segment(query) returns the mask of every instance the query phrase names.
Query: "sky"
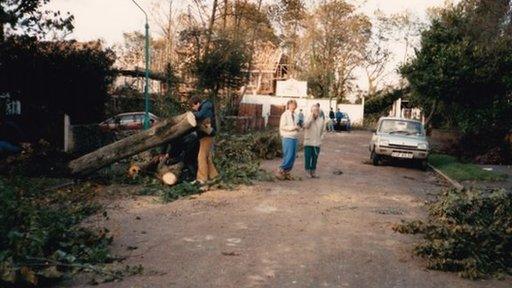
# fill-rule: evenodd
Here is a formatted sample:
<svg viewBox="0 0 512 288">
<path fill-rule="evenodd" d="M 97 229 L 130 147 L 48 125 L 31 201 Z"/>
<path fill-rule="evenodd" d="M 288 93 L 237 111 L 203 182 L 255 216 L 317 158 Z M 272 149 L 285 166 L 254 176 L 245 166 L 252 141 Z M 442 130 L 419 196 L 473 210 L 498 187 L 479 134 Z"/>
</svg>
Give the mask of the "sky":
<svg viewBox="0 0 512 288">
<path fill-rule="evenodd" d="M 94 40 L 99 38 L 105 40 L 106 43 L 113 44 L 121 41 L 123 32 L 143 31 L 144 27 L 144 16 L 140 10 L 135 6 L 131 0 L 52 0 L 48 6 L 49 8 L 65 12 L 70 11 L 75 17 L 75 31 L 69 36 L 80 41 Z M 407 10 L 421 17 L 425 17 L 427 8 L 443 4 L 445 0 L 372 0 L 362 1 L 352 0 L 357 5 L 361 5 L 361 10 L 367 13 L 371 14 L 374 10 L 379 9 L 386 13 L 394 13 Z M 159 1 L 168 1 L 166 0 L 137 0 L 142 7 L 149 11 L 152 3 Z M 190 1 L 184 0 L 175 0 L 174 3 L 185 3 Z M 267 0 L 264 2 L 272 3 L 272 0 Z M 306 0 L 310 4 L 313 0 Z M 152 18 L 151 13 L 148 17 Z"/>
<path fill-rule="evenodd" d="M 145 16 L 134 4 L 131 0 L 52 0 L 47 8 L 73 13 L 75 20 L 75 28 L 72 34 L 67 38 L 82 41 L 101 39 L 108 45 L 112 45 L 123 41 L 123 32 L 144 31 Z M 427 19 L 427 10 L 431 7 L 443 5 L 446 0 L 347 0 L 359 7 L 360 11 L 368 15 L 373 15 L 374 11 L 380 10 L 386 14 L 391 14 L 408 11 L 421 19 Z M 150 23 L 156 17 L 150 13 L 152 5 L 156 2 L 168 3 L 169 0 L 135 0 L 149 13 Z M 398 60 L 388 65 L 390 73 L 385 84 L 396 84 L 398 77 L 394 72 L 399 64 Z M 393 43 L 391 49 L 395 54 L 394 59 L 403 59 L 399 54 L 406 50 L 397 43 Z M 367 86 L 361 71 L 356 71 L 357 85 L 364 90 Z M 193 3 L 193 0 L 174 0 L 175 6 L 187 7 L 187 3 Z M 311 6 L 316 0 L 305 0 L 307 6 Z M 267 4 L 271 4 L 274 0 L 263 0 Z M 152 29 L 153 34 L 157 29 Z M 210 4 L 210 0 L 205 0 Z"/>
</svg>

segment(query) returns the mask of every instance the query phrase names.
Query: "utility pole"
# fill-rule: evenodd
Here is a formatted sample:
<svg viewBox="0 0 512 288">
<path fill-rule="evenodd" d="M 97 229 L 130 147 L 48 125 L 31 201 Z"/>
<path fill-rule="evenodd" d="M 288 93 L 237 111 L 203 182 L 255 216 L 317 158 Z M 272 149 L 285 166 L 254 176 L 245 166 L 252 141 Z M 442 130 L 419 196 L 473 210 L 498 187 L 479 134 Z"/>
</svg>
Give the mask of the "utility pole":
<svg viewBox="0 0 512 288">
<path fill-rule="evenodd" d="M 150 111 L 149 90 L 149 72 L 150 66 L 149 68 L 150 63 L 149 42 L 149 25 L 148 16 L 145 10 L 134 0 L 131 1 L 144 13 L 145 17 L 145 74 L 145 84 L 144 88 L 145 106 L 144 129 L 146 130 L 150 128 L 149 109 Z"/>
</svg>

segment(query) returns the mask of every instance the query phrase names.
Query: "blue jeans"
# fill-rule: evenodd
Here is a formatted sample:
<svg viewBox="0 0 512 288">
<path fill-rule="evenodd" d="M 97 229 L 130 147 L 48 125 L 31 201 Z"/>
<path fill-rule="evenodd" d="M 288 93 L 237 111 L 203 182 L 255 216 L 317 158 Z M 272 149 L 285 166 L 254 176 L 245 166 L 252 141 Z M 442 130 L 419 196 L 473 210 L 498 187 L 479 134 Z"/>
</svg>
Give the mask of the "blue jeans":
<svg viewBox="0 0 512 288">
<path fill-rule="evenodd" d="M 20 152 L 21 150 L 18 146 L 14 145 L 9 142 L 0 140 L 0 153 L 16 154 Z"/>
<path fill-rule="evenodd" d="M 292 170 L 296 157 L 298 142 L 298 140 L 294 138 L 283 138 L 282 140 L 283 156 L 282 165 L 281 163 L 280 169 L 285 172 L 288 172 Z"/>
</svg>

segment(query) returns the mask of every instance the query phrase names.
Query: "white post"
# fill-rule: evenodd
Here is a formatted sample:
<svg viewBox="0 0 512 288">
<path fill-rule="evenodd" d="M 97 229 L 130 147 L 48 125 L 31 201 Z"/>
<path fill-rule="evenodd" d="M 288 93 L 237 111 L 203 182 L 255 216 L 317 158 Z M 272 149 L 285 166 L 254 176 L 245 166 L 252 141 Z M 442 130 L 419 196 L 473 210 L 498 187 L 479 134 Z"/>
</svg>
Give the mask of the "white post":
<svg viewBox="0 0 512 288">
<path fill-rule="evenodd" d="M 403 99 L 399 98 L 396 103 L 397 103 L 397 107 L 396 111 L 395 116 L 401 118 L 402 116 L 402 100 Z"/>
<path fill-rule="evenodd" d="M 362 110 L 362 116 L 361 125 L 364 125 L 364 120 L 365 116 L 364 112 L 365 106 L 365 98 L 366 97 L 362 96 L 362 102 L 361 100 Z"/>
</svg>

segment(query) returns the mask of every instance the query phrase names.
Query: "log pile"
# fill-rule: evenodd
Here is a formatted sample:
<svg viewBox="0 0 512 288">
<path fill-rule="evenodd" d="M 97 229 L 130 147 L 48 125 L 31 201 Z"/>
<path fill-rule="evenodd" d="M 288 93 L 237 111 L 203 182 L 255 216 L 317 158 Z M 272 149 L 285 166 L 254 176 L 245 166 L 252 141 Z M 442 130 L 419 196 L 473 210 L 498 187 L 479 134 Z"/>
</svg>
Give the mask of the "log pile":
<svg viewBox="0 0 512 288">
<path fill-rule="evenodd" d="M 86 176 L 102 168 L 120 160 L 130 157 L 148 150 L 155 147 L 163 145 L 179 138 L 198 125 L 194 116 L 191 112 L 161 121 L 149 129 L 138 133 L 103 147 L 97 150 L 71 161 L 68 165 L 69 171 L 76 176 Z M 131 166 L 128 172 L 129 175 L 135 175 L 141 171 L 146 171 L 151 170 L 155 172 L 158 178 L 168 185 L 175 185 L 179 179 L 183 165 L 182 161 L 173 163 L 172 159 L 161 159 L 157 157 L 151 159 L 145 163 L 138 163 Z"/>
</svg>

